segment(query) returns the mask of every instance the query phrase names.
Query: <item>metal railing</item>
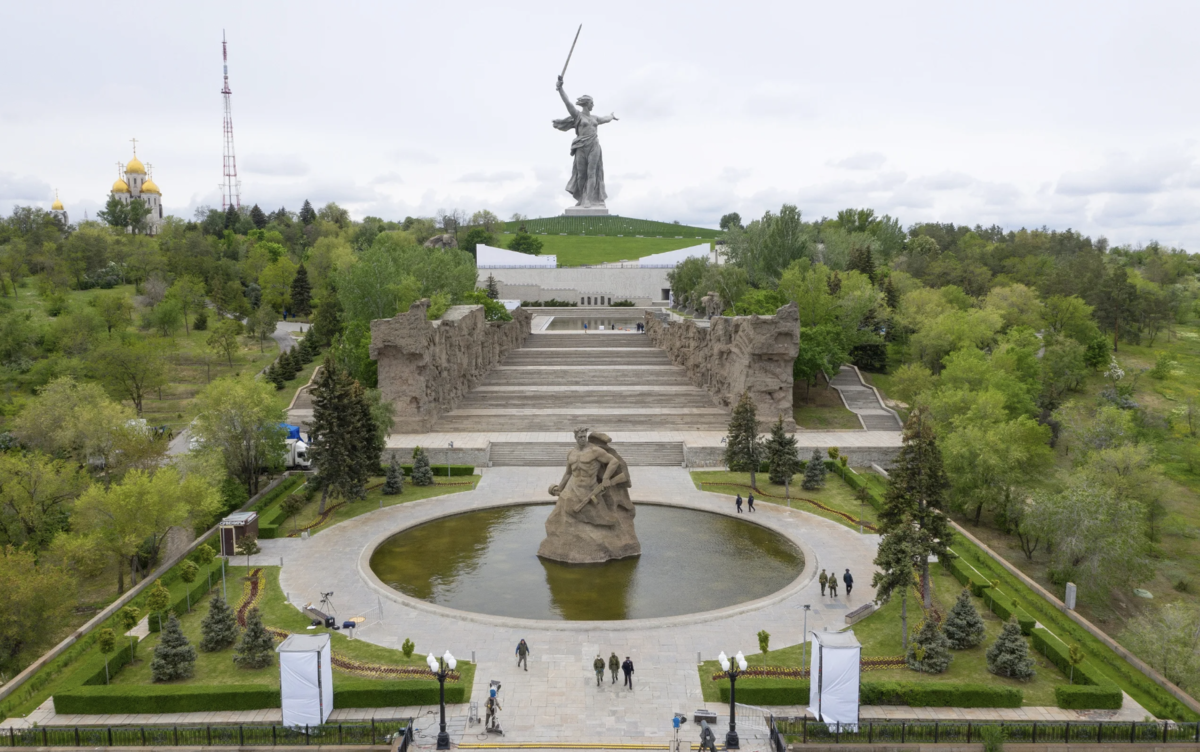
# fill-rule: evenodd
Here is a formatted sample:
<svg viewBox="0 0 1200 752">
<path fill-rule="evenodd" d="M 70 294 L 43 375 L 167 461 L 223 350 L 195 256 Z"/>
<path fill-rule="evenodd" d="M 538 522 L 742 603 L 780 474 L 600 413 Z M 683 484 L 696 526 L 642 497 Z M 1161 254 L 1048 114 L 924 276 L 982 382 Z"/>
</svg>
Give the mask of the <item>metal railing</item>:
<svg viewBox="0 0 1200 752">
<path fill-rule="evenodd" d="M 78 727 L 35 727 L 23 729 L 9 728 L 6 734 L 0 735 L 0 747 L 42 747 L 221 746 L 240 747 L 244 746 L 389 745 L 399 740 L 398 752 L 406 752 L 412 740 L 412 719 L 394 721 L 330 724 L 319 726 L 290 727 L 281 725 L 213 725 Z"/>
<path fill-rule="evenodd" d="M 857 724 L 827 723 L 807 718 L 783 718 L 771 717 L 772 743 L 777 733 L 791 743 L 848 744 L 931 743 L 977 743 L 982 741 L 980 730 L 989 727 L 998 727 L 1003 731 L 1005 740 L 1018 743 L 1200 743 L 1200 722 L 1178 723 L 1170 721 L 1144 722 L 1071 721 L 1051 722 L 1018 721 L 1014 722 L 954 721 L 865 721 Z"/>
</svg>

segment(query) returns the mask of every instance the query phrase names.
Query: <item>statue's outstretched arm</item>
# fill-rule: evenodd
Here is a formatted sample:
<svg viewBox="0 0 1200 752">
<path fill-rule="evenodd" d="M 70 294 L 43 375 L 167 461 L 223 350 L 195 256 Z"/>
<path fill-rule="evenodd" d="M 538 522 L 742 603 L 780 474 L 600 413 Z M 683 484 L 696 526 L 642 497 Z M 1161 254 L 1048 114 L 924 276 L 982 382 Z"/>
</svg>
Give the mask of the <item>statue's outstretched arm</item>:
<svg viewBox="0 0 1200 752">
<path fill-rule="evenodd" d="M 578 111 L 570 100 L 563 87 L 563 81 L 561 76 L 559 76 L 556 87 L 569 114 L 573 118 L 578 117 Z"/>
<path fill-rule="evenodd" d="M 615 116 L 615 112 L 607 116 L 600 116 L 596 118 L 597 124 L 603 124 L 618 120 L 620 119 Z"/>
</svg>

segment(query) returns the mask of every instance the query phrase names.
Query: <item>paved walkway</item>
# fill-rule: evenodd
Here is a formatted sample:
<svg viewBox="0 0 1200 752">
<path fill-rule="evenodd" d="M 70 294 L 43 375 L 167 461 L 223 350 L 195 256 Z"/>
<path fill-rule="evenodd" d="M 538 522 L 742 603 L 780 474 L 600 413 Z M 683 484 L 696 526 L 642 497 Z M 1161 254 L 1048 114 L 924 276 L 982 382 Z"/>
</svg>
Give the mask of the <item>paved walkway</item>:
<svg viewBox="0 0 1200 752">
<path fill-rule="evenodd" d="M 876 390 L 866 384 L 856 367 L 844 365 L 836 376 L 829 382 L 831 386 L 838 390 L 847 409 L 857 414 L 865 430 L 869 432 L 881 432 L 900 431 L 902 427 L 901 421 L 895 411 L 885 406 Z"/>
</svg>

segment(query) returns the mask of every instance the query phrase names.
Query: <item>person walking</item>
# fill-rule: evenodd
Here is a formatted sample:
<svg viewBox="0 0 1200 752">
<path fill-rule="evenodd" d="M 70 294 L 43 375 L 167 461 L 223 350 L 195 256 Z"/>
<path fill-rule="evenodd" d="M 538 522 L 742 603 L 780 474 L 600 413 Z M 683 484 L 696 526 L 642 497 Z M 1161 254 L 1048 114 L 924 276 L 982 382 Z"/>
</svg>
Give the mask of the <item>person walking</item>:
<svg viewBox="0 0 1200 752">
<path fill-rule="evenodd" d="M 838 585 L 836 574 L 829 576 L 827 582 L 828 591 L 831 598 L 836 598 Z"/>
<path fill-rule="evenodd" d="M 821 595 L 825 597 L 827 583 L 830 578 L 829 577 L 823 568 L 818 579 L 820 585 L 821 591 Z"/>
<path fill-rule="evenodd" d="M 608 660 L 608 665 L 611 675 L 611 683 L 615 684 L 620 667 L 620 660 L 614 650 L 611 654 Z"/>
<path fill-rule="evenodd" d="M 851 594 L 853 583 L 854 581 L 849 569 L 847 568 L 842 578 L 845 585 L 845 589 L 847 597 Z"/>
<path fill-rule="evenodd" d="M 621 666 L 624 676 L 624 686 L 628 686 L 632 691 L 632 676 L 634 672 L 634 665 L 630 657 L 627 656 Z"/>
<path fill-rule="evenodd" d="M 583 330 L 585 334 L 585 336 L 588 332 L 588 326 L 587 321 L 583 322 Z"/>
<path fill-rule="evenodd" d="M 516 654 L 518 658 L 517 666 L 520 667 L 524 666 L 525 671 L 528 671 L 527 664 L 527 658 L 530 652 L 529 647 L 524 639 L 521 639 L 516 648 Z"/>
<path fill-rule="evenodd" d="M 605 667 L 605 661 L 598 653 L 593 663 L 593 667 L 596 675 L 596 680 L 597 686 L 601 686 Z"/>
<path fill-rule="evenodd" d="M 736 507 L 737 513 L 742 513 L 743 500 L 739 492 L 735 500 Z"/>
<path fill-rule="evenodd" d="M 748 511 L 753 512 L 755 511 L 753 494 L 752 492 L 748 494 L 747 501 Z"/>
</svg>

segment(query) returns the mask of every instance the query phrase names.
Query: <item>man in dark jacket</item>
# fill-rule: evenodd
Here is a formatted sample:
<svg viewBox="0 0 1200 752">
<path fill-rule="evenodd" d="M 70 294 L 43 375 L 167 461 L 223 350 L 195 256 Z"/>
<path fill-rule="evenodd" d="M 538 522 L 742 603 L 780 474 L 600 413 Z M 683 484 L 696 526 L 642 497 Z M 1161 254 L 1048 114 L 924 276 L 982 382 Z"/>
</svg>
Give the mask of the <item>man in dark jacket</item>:
<svg viewBox="0 0 1200 752">
<path fill-rule="evenodd" d="M 849 596 L 851 592 L 854 581 L 849 569 L 847 568 L 842 578 L 845 585 L 846 591 L 846 595 Z"/>
<path fill-rule="evenodd" d="M 634 672 L 634 665 L 629 656 L 627 656 L 621 666 L 624 676 L 624 686 L 628 686 L 632 691 L 632 676 Z"/>
<path fill-rule="evenodd" d="M 518 667 L 524 666 L 524 668 L 527 672 L 527 658 L 530 652 L 529 647 L 524 639 L 521 639 L 516 648 L 516 652 L 518 659 Z"/>
</svg>

